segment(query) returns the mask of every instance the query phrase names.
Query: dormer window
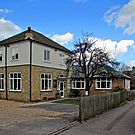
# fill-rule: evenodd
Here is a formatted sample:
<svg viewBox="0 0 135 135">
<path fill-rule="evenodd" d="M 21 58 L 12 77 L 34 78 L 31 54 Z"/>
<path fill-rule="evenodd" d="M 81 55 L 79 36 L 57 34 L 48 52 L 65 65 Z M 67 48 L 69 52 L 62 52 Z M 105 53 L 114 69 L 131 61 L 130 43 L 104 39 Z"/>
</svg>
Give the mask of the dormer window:
<svg viewBox="0 0 135 135">
<path fill-rule="evenodd" d="M 18 60 L 19 58 L 19 49 L 16 47 L 14 47 L 14 49 L 13 47 L 11 51 L 12 55 L 12 60 Z"/>
</svg>

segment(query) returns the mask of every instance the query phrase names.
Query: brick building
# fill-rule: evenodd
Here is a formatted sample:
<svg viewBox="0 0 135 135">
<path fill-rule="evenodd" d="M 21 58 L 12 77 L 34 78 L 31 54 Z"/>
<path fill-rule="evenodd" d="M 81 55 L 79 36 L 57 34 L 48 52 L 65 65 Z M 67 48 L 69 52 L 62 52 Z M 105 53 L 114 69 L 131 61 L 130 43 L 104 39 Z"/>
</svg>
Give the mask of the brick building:
<svg viewBox="0 0 135 135">
<path fill-rule="evenodd" d="M 131 90 L 135 89 L 135 65 L 134 67 L 133 65 L 132 70 L 127 71 L 123 71 L 125 72 L 123 73 L 127 75 L 130 76 L 131 80 Z"/>
<path fill-rule="evenodd" d="M 94 77 L 90 92 L 90 94 L 99 94 L 108 93 L 121 90 L 130 90 L 130 77 L 124 74 L 119 72 L 108 66 L 103 66 L 105 67 L 101 67 L 103 68 L 98 70 L 100 71 L 97 71 L 96 75 Z M 85 95 L 85 84 L 86 86 L 85 81 L 83 75 L 79 73 L 79 74 L 77 73 L 76 75 L 76 70 L 73 70 L 72 73 L 72 83 L 71 87 L 72 86 L 71 90 L 73 91 L 75 90 L 79 90 L 81 95 Z"/>
</svg>

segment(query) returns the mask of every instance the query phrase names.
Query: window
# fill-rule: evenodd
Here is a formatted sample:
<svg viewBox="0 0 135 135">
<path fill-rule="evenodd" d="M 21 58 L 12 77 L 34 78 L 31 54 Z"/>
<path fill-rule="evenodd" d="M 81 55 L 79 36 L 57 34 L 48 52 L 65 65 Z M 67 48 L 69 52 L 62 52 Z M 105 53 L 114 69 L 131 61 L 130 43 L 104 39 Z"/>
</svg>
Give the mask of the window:
<svg viewBox="0 0 135 135">
<path fill-rule="evenodd" d="M 60 59 L 60 65 L 64 65 L 65 63 L 64 54 L 60 53 L 59 55 Z"/>
<path fill-rule="evenodd" d="M 43 73 L 45 74 L 41 74 L 41 91 L 48 91 L 49 89 L 49 92 L 52 88 L 52 75 L 51 74 Z"/>
<path fill-rule="evenodd" d="M 4 74 L 2 73 L 0 73 L 0 90 L 4 90 Z"/>
<path fill-rule="evenodd" d="M 50 51 L 46 50 L 44 50 L 44 60 L 46 61 L 50 61 Z"/>
<path fill-rule="evenodd" d="M 21 73 L 10 73 L 10 90 L 13 91 L 21 91 Z"/>
<path fill-rule="evenodd" d="M 76 80 L 72 81 L 72 89 L 85 89 L 85 82 L 82 78 L 82 80 Z"/>
<path fill-rule="evenodd" d="M 0 61 L 1 63 L 3 58 L 2 57 L 2 51 L 0 49 Z"/>
<path fill-rule="evenodd" d="M 12 55 L 12 60 L 18 60 L 19 58 L 19 49 L 14 47 L 13 49 L 12 47 L 12 53 L 11 51 Z"/>
<path fill-rule="evenodd" d="M 109 78 L 104 77 L 102 78 L 97 78 L 96 81 L 96 89 L 111 89 L 112 87 L 112 80 Z"/>
</svg>

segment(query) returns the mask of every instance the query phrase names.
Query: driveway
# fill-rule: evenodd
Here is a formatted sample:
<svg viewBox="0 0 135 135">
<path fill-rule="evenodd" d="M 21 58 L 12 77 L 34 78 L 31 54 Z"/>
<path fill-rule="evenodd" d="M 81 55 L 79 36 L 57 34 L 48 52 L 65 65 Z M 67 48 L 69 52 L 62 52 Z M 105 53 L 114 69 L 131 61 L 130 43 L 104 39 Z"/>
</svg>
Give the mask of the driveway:
<svg viewBox="0 0 135 135">
<path fill-rule="evenodd" d="M 68 125 L 71 123 L 74 117 L 74 116 L 78 115 L 78 106 L 70 105 L 55 104 L 49 103 L 40 103 L 32 104 L 16 102 L 12 101 L 0 100 L 0 135 L 25 135 L 23 134 L 30 135 L 47 135 L 51 133 L 53 131 Z"/>
<path fill-rule="evenodd" d="M 73 113 L 78 112 L 79 108 L 79 106 L 77 105 L 67 104 L 53 103 L 49 102 L 46 102 L 42 103 L 32 104 L 28 106 L 26 106 L 24 107 L 31 108 L 36 108 L 45 109 L 49 111 L 61 112 L 66 113 Z"/>
</svg>

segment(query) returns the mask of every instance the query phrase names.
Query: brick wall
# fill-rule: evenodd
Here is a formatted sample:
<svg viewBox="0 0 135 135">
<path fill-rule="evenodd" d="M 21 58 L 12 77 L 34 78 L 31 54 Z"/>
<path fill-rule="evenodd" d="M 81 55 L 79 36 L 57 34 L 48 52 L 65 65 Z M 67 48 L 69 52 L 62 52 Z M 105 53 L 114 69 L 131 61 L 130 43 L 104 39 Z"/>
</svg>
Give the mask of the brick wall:
<svg viewBox="0 0 135 135">
<path fill-rule="evenodd" d="M 27 65 L 23 66 L 16 66 L 8 67 L 7 70 L 7 89 L 8 95 L 7 93 L 8 97 L 7 98 L 10 100 L 14 100 L 28 102 L 29 100 L 29 66 Z M 14 73 L 12 72 L 20 72 L 21 74 L 21 79 L 22 87 L 21 91 L 10 91 L 9 76 L 10 73 Z M 4 68 L 0 68 L 0 72 L 3 73 L 4 73 L 5 81 L 4 87 L 4 91 L 2 91 L 4 92 L 0 91 L 0 98 L 5 99 L 6 99 L 6 88 L 5 90 L 6 80 L 6 75 L 5 70 Z"/>
<path fill-rule="evenodd" d="M 37 100 L 41 100 L 45 99 L 54 98 L 56 97 L 56 93 L 58 92 L 57 90 L 57 86 L 55 86 L 53 85 L 54 81 L 57 81 L 57 75 L 60 74 L 65 74 L 65 71 L 63 70 L 56 69 L 44 67 L 36 66 L 32 66 L 32 99 L 33 101 Z M 40 75 L 43 73 L 51 73 L 52 75 L 52 91 L 41 91 L 40 84 Z M 68 87 L 65 91 L 65 96 L 69 96 L 69 90 Z M 68 82 L 69 84 L 69 81 Z"/>
</svg>

